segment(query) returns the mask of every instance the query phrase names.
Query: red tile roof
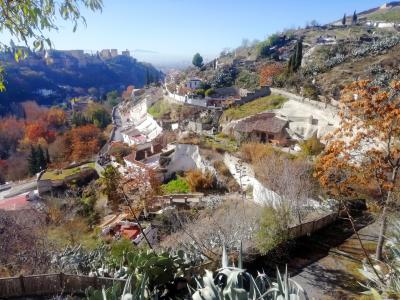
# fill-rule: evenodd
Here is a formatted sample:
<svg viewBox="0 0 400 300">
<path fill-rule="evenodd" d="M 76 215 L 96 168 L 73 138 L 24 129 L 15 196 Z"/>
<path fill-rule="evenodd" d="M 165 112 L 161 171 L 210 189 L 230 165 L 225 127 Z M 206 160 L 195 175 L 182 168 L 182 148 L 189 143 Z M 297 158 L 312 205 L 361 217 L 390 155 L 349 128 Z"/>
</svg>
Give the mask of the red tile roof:
<svg viewBox="0 0 400 300">
<path fill-rule="evenodd" d="M 0 209 L 7 210 L 16 210 L 26 208 L 30 206 L 29 202 L 26 200 L 26 196 L 24 193 L 23 195 L 19 195 L 11 198 L 1 199 L 0 200 Z"/>
<path fill-rule="evenodd" d="M 130 240 L 132 240 L 136 238 L 140 233 L 140 232 L 139 228 L 136 228 L 133 227 L 129 228 L 125 228 L 121 229 L 121 235 L 126 238 Z"/>
</svg>

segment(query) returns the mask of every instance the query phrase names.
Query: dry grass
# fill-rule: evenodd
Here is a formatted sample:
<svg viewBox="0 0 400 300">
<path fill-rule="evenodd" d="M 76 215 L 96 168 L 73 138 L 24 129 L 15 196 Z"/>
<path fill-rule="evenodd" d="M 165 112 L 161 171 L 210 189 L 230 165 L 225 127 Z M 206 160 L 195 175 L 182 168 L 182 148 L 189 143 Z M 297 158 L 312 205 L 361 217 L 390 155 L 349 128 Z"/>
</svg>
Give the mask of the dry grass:
<svg viewBox="0 0 400 300">
<path fill-rule="evenodd" d="M 282 155 L 290 159 L 296 158 L 295 157 L 295 156 L 282 151 L 274 147 L 270 144 L 254 143 L 246 143 L 241 146 L 240 153 L 241 157 L 243 160 L 252 164 L 259 162 L 261 160 L 274 154 Z"/>
<path fill-rule="evenodd" d="M 370 78 L 369 69 L 372 65 L 381 64 L 388 70 L 398 68 L 400 64 L 400 59 L 398 55 L 400 50 L 400 46 L 396 46 L 389 50 L 385 54 L 374 56 L 369 56 L 361 59 L 356 62 L 348 62 L 341 64 L 326 72 L 317 76 L 317 81 L 320 86 L 322 91 L 326 94 L 330 94 L 335 86 L 343 87 L 351 83 L 356 79 L 366 79 Z"/>
<path fill-rule="evenodd" d="M 368 18 L 372 20 L 388 22 L 392 22 L 396 23 L 400 22 L 400 8 L 396 7 L 397 8 L 388 9 L 390 10 L 379 11 L 369 15 Z"/>
<path fill-rule="evenodd" d="M 243 242 L 243 251 L 248 253 L 254 249 L 254 242 L 253 235 L 257 229 L 257 225 L 260 214 L 259 206 L 248 201 L 244 202 L 236 198 L 234 199 L 227 199 L 218 207 L 214 209 L 207 209 L 198 213 L 197 217 L 193 220 L 189 220 L 184 224 L 183 229 L 167 237 L 161 244 L 162 248 L 184 249 L 190 252 L 194 251 L 205 254 L 215 261 L 220 261 L 222 245 L 225 244 L 228 248 L 237 247 L 240 240 Z M 195 244 L 197 249 L 192 249 Z"/>
</svg>

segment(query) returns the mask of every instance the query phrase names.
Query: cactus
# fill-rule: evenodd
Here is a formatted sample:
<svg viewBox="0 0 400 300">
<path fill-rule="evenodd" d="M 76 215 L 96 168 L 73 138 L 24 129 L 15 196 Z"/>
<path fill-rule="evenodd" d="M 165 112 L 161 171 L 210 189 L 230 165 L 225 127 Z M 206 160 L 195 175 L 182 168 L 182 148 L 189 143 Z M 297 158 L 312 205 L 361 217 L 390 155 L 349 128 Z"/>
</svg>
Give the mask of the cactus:
<svg viewBox="0 0 400 300">
<path fill-rule="evenodd" d="M 144 275 L 141 280 L 136 286 L 132 285 L 133 279 L 133 275 L 130 275 L 127 280 L 125 284 L 124 288 L 121 292 L 121 287 L 119 284 L 115 284 L 111 287 L 107 289 L 103 288 L 102 290 L 97 290 L 90 288 L 86 290 L 86 300 L 146 300 L 146 288 L 148 281 L 148 277 Z"/>
</svg>

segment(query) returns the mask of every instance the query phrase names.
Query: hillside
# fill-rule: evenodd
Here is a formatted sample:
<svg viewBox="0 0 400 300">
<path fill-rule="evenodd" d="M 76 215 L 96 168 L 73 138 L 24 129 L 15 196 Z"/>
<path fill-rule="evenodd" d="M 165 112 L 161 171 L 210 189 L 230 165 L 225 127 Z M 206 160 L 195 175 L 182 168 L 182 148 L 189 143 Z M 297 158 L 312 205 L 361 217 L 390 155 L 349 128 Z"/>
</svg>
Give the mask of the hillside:
<svg viewBox="0 0 400 300">
<path fill-rule="evenodd" d="M 215 89 L 231 87 L 254 90 L 260 87 L 260 80 L 266 79 L 273 86 L 286 89 L 295 93 L 318 100 L 326 101 L 330 99 L 338 100 L 340 91 L 346 84 L 359 78 L 374 80 L 378 84 L 386 83 L 399 75 L 399 62 L 398 58 L 400 39 L 399 28 L 396 23 L 381 23 L 392 18 L 394 22 L 396 14 L 400 13 L 400 3 L 396 2 L 360 13 L 356 24 L 352 24 L 350 16 L 344 26 L 341 21 L 325 25 L 314 24 L 294 30 L 288 30 L 274 34 L 265 40 L 254 44 L 245 44 L 235 49 L 222 52 L 220 56 L 200 69 L 190 68 L 175 77 L 175 83 L 179 85 L 189 78 L 198 77 L 204 82 L 204 87 L 211 87 Z M 295 47 L 300 41 L 302 45 L 302 57 L 301 66 L 297 72 L 287 72 L 290 58 L 295 53 Z M 270 78 L 265 78 L 262 69 L 273 64 L 278 65 L 281 71 Z"/>
<path fill-rule="evenodd" d="M 49 105 L 61 103 L 69 98 L 91 94 L 98 97 L 111 90 L 115 89 L 120 90 L 131 84 L 139 88 L 150 82 L 155 82 L 164 77 L 162 73 L 149 64 L 140 62 L 131 57 L 121 55 L 104 60 L 97 55 L 90 55 L 86 54 L 79 56 L 72 51 L 53 51 L 49 54 L 30 52 L 27 58 L 17 63 L 11 55 L 3 53 L 1 58 L 5 71 L 6 91 L 0 94 L 0 115 L 16 109 L 16 103 L 28 100 L 35 100 L 40 104 Z"/>
<path fill-rule="evenodd" d="M 369 11 L 361 12 L 360 14 L 360 18 L 375 21 L 391 22 L 400 23 L 400 1 L 395 2 L 386 3 L 380 7 L 368 10 Z"/>
</svg>

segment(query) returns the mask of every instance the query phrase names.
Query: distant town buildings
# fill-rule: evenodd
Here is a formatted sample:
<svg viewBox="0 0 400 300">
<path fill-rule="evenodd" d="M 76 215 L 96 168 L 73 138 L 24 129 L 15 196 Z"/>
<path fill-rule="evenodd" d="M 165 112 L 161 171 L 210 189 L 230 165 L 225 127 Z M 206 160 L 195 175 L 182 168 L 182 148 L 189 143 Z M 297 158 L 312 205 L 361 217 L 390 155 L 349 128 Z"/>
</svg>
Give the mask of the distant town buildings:
<svg viewBox="0 0 400 300">
<path fill-rule="evenodd" d="M 99 52 L 100 59 L 101 58 L 105 60 L 117 57 L 119 54 L 117 49 L 104 49 Z M 121 55 L 124 56 L 130 57 L 130 51 L 128 50 L 126 50 L 121 52 Z"/>
<path fill-rule="evenodd" d="M 130 57 L 130 51 L 129 50 L 125 50 L 124 52 L 123 50 L 121 54 L 124 56 Z"/>
</svg>

